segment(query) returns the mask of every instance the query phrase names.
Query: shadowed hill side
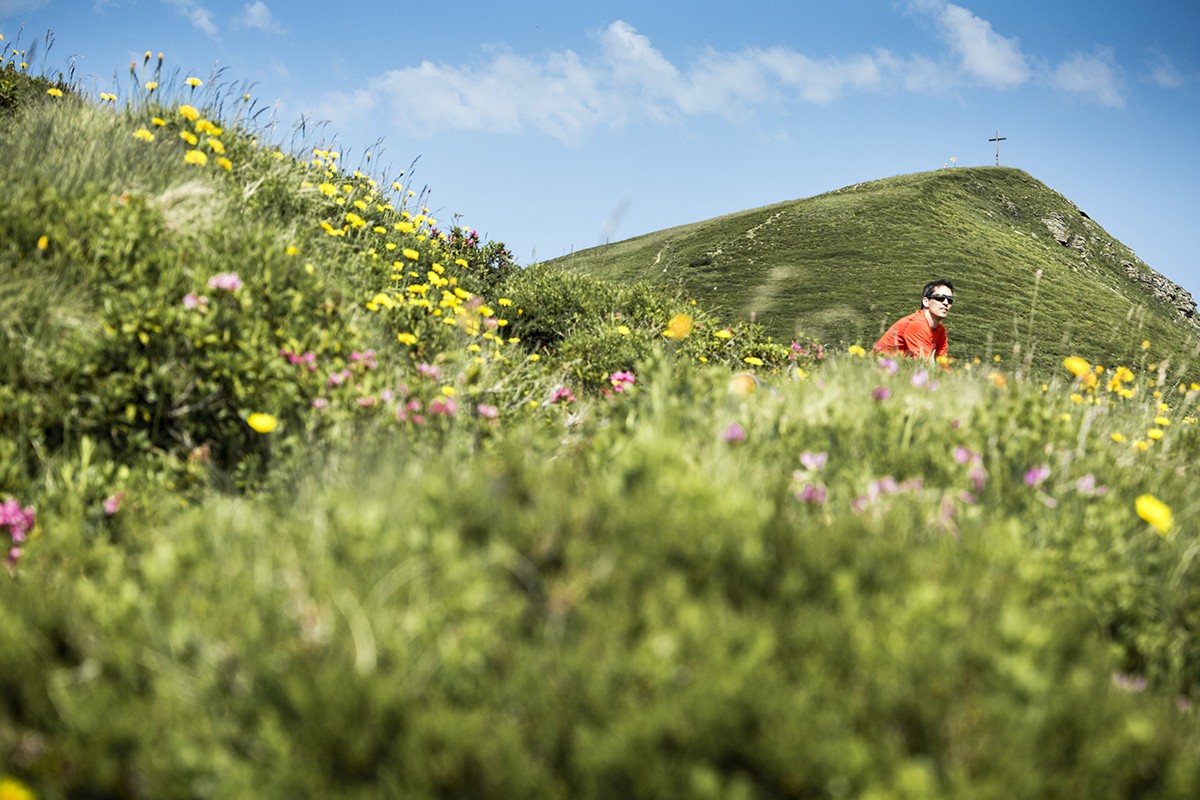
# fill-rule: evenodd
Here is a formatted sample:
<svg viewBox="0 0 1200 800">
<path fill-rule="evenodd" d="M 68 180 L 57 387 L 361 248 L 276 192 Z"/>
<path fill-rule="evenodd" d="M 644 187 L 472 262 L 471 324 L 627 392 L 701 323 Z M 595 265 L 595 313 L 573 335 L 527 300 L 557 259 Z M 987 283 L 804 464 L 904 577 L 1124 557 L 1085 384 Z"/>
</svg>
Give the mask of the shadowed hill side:
<svg viewBox="0 0 1200 800">
<path fill-rule="evenodd" d="M 1195 301 L 1182 289 L 1163 278 L 1064 197 L 1023 171 L 1009 168 L 964 168 L 901 176 L 856 185 L 807 199 L 790 201 L 690 224 L 579 252 L 553 261 L 575 271 L 624 280 L 642 279 L 675 284 L 709 306 L 733 315 L 755 317 L 772 336 L 786 341 L 801 332 L 830 341 L 870 344 L 897 317 L 917 307 L 920 287 L 933 276 L 953 279 L 960 300 L 949 321 L 954 358 L 1020 355 L 1046 365 L 1074 352 L 1103 363 L 1132 362 L 1141 340 L 1153 340 L 1157 353 L 1190 362 L 1200 341 Z"/>
</svg>

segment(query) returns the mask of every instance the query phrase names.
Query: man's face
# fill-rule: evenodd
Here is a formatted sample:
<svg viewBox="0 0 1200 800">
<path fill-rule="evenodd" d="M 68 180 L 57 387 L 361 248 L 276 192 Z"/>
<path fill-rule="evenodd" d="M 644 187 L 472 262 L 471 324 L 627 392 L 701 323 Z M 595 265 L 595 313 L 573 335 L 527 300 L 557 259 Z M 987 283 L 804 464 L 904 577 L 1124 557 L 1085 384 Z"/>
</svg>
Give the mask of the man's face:
<svg viewBox="0 0 1200 800">
<path fill-rule="evenodd" d="M 951 307 L 953 300 L 953 292 L 947 287 L 943 285 L 939 285 L 933 289 L 931 296 L 924 298 L 923 302 L 926 308 L 935 321 L 940 321 L 945 319 Z"/>
</svg>

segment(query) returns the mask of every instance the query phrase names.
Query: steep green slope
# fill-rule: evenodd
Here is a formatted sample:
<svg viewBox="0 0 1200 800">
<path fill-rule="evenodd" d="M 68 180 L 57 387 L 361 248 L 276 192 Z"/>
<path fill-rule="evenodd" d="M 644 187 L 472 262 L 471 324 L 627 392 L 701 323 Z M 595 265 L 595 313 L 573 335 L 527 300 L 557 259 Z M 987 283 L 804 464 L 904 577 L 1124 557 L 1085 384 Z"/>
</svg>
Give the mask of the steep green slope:
<svg viewBox="0 0 1200 800">
<path fill-rule="evenodd" d="M 897 317 L 917 307 L 920 287 L 933 276 L 953 279 L 960 301 L 950 316 L 952 353 L 956 359 L 1026 356 L 1032 351 L 1035 363 L 1049 364 L 1072 352 L 1102 363 L 1130 363 L 1142 357 L 1141 342 L 1151 340 L 1154 354 L 1180 364 L 1194 360 L 1198 339 L 1194 300 L 1184 291 L 1161 277 L 1064 197 L 1021 170 L 1005 168 L 967 168 L 900 176 L 853 186 L 808 199 L 780 203 L 667 230 L 579 252 L 556 261 L 573 270 L 608 277 L 674 282 L 705 304 L 733 315 L 755 316 L 773 336 L 786 341 L 801 331 L 829 341 L 871 343 Z"/>
</svg>

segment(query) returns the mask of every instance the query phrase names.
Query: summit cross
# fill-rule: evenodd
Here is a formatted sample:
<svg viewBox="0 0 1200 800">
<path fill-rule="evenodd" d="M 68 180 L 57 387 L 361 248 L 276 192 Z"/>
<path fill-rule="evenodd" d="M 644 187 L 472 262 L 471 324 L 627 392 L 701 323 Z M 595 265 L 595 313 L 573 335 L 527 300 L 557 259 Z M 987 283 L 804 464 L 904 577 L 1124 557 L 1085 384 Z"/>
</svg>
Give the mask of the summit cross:
<svg viewBox="0 0 1200 800">
<path fill-rule="evenodd" d="M 995 142 L 996 144 L 995 166 L 999 167 L 1000 143 L 1001 141 L 1005 141 L 1008 137 L 1001 137 L 998 128 L 995 137 L 988 140 L 990 142 Z"/>
</svg>

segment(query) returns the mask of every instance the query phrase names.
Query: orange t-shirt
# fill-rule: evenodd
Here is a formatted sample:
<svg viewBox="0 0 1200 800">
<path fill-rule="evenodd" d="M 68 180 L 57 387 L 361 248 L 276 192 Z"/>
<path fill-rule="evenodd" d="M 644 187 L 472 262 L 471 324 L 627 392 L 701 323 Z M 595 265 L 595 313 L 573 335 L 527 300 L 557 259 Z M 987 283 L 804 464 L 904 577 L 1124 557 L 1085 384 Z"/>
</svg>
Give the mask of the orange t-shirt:
<svg viewBox="0 0 1200 800">
<path fill-rule="evenodd" d="M 947 356 L 948 342 L 946 331 L 943 324 L 931 329 L 923 308 L 899 320 L 893 324 L 874 346 L 875 351 L 890 354 L 929 359 Z"/>
</svg>

